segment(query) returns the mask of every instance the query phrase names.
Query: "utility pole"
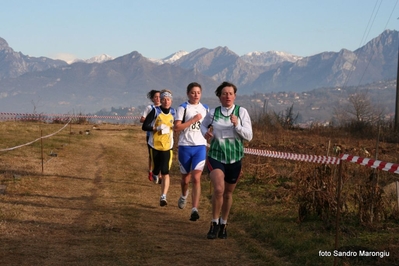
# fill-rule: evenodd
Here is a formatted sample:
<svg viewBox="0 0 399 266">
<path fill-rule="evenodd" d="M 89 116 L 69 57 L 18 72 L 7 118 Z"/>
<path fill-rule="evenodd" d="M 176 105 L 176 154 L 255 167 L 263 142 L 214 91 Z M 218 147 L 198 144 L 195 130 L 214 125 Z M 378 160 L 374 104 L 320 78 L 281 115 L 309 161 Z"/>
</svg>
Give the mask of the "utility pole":
<svg viewBox="0 0 399 266">
<path fill-rule="evenodd" d="M 395 132 L 398 132 L 399 130 L 399 113 L 398 115 L 399 109 L 399 46 L 398 48 L 398 58 L 397 75 L 396 93 L 395 114 L 395 121 L 394 128 Z"/>
<path fill-rule="evenodd" d="M 398 55 L 397 72 L 397 76 L 396 91 L 396 95 L 395 112 L 394 130 L 396 132 L 398 132 L 399 130 L 399 113 L 398 115 L 399 109 L 399 46 L 398 48 Z M 399 18 L 399 17 L 397 18 L 398 20 Z"/>
</svg>

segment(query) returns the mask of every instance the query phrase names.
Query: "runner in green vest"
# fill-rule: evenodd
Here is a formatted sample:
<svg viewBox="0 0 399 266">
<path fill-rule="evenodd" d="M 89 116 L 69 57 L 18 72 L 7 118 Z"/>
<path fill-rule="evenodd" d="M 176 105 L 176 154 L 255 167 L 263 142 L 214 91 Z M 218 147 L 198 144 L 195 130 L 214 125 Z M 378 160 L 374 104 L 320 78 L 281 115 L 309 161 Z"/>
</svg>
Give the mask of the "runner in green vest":
<svg viewBox="0 0 399 266">
<path fill-rule="evenodd" d="M 241 161 L 244 155 L 243 150 L 243 142 L 251 140 L 253 135 L 250 116 L 245 108 L 239 106 L 234 103 L 236 97 L 237 87 L 233 84 L 228 82 L 224 82 L 216 89 L 215 94 L 220 99 L 221 106 L 211 110 L 204 119 L 201 125 L 201 132 L 206 139 L 210 141 L 210 148 L 208 154 L 207 168 L 210 173 L 210 178 L 214 189 L 212 196 L 212 217 L 211 226 L 207 236 L 208 240 L 218 238 L 227 239 L 227 221 L 233 200 L 232 195 L 241 174 Z"/>
</svg>

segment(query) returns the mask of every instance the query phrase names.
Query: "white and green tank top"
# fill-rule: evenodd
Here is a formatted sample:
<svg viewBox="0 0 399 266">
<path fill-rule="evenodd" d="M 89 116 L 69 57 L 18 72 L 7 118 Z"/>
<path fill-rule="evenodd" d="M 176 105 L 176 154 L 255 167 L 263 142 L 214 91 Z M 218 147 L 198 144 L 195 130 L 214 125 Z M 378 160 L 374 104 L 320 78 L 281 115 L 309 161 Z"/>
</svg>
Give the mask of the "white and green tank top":
<svg viewBox="0 0 399 266">
<path fill-rule="evenodd" d="M 216 160 L 226 164 L 231 164 L 241 160 L 244 156 L 243 147 L 243 141 L 239 134 L 236 131 L 234 126 L 230 120 L 230 115 L 223 114 L 220 106 L 215 109 L 212 123 L 213 131 L 214 136 L 211 141 L 208 156 Z M 241 120 L 239 116 L 239 106 L 235 105 L 232 113 L 238 117 L 238 123 L 241 123 Z"/>
</svg>

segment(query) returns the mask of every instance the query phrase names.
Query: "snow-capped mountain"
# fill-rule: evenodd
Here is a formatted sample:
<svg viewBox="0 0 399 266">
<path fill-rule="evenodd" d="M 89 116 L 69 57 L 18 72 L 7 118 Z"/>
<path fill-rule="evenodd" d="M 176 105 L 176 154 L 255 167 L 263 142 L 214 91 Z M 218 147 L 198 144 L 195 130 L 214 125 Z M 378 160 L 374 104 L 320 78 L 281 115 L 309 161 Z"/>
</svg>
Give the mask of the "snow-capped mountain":
<svg viewBox="0 0 399 266">
<path fill-rule="evenodd" d="M 113 60 L 114 58 L 106 54 L 100 54 L 102 55 L 95 56 L 89 59 L 85 60 L 86 63 L 101 63 L 109 60 Z"/>
<path fill-rule="evenodd" d="M 162 59 L 153 59 L 149 58 L 149 60 L 157 64 L 161 65 L 165 63 L 173 64 L 171 63 L 173 63 L 182 57 L 190 53 L 181 50 L 168 56 Z"/>
<path fill-rule="evenodd" d="M 100 54 L 102 55 L 95 56 L 85 60 L 79 59 L 75 59 L 72 63 L 80 62 L 91 63 L 102 63 L 111 60 L 115 59 L 114 58 L 106 54 Z"/>
<path fill-rule="evenodd" d="M 302 59 L 302 57 L 283 52 L 278 51 L 274 51 L 262 52 L 254 51 L 256 52 L 251 52 L 242 56 L 241 55 L 241 59 L 248 63 L 255 65 L 262 66 L 268 66 L 284 62 L 285 61 L 291 62 L 295 62 L 301 59 Z"/>
<path fill-rule="evenodd" d="M 173 63 L 182 57 L 188 54 L 188 52 L 180 50 L 180 51 L 177 52 L 163 59 L 163 62 L 166 63 L 172 64 Z"/>
<path fill-rule="evenodd" d="M 205 95 L 212 95 L 212 90 L 225 80 L 232 82 L 240 89 L 240 95 L 246 95 L 282 91 L 299 93 L 319 88 L 329 88 L 347 86 L 356 86 L 390 80 L 396 77 L 399 31 L 385 30 L 383 33 L 355 51 L 344 49 L 338 52 L 325 52 L 302 58 L 281 52 L 254 52 L 241 56 L 226 47 L 200 48 L 189 53 L 180 51 L 161 60 L 162 65 L 156 64 L 136 51 L 102 63 L 77 63 L 68 65 L 65 61 L 41 57 L 37 58 L 24 55 L 20 52 L 15 52 L 4 39 L 0 39 L 0 108 L 19 113 L 24 105 L 24 113 L 31 107 L 30 102 L 39 100 L 46 108 L 68 112 L 73 109 L 82 108 L 89 111 L 111 106 L 139 106 L 148 102 L 145 96 L 147 92 L 155 88 L 167 88 L 173 91 L 176 97 L 186 98 L 185 86 L 192 81 L 197 81 L 203 86 Z M 99 60 L 89 59 L 97 62 L 110 57 L 101 55 Z M 174 63 L 162 63 L 167 60 Z"/>
</svg>

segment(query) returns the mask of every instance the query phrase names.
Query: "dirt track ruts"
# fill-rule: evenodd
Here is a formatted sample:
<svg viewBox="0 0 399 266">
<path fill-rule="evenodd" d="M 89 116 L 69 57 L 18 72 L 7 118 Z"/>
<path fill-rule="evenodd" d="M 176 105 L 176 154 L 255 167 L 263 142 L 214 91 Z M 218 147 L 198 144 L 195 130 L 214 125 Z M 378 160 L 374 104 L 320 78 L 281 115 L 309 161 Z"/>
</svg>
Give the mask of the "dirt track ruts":
<svg viewBox="0 0 399 266">
<path fill-rule="evenodd" d="M 195 222 L 189 221 L 191 199 L 189 199 L 186 209 L 180 210 L 177 206 L 177 201 L 180 194 L 180 175 L 171 174 L 171 184 L 168 196 L 168 207 L 159 207 L 160 187 L 147 179 L 147 149 L 144 141 L 145 137 L 139 126 L 129 126 L 124 130 L 108 130 L 104 128 L 93 132 L 79 143 L 67 145 L 58 151 L 59 155 L 45 165 L 44 176 L 24 177 L 20 184 L 10 188 L 7 194 L 1 197 L 1 211 L 15 211 L 15 217 L 6 219 L 0 223 L 2 244 L 0 249 L 1 265 L 238 265 L 266 265 L 261 261 L 252 259 L 233 237 L 223 240 L 207 240 L 206 235 L 209 228 L 210 214 L 209 189 L 205 174 L 202 180 L 204 185 L 200 205 L 200 219 Z"/>
</svg>

